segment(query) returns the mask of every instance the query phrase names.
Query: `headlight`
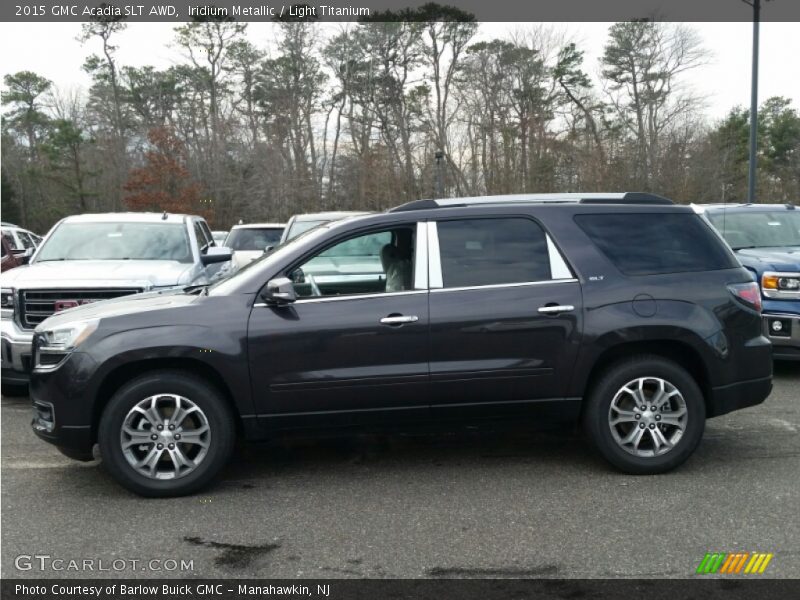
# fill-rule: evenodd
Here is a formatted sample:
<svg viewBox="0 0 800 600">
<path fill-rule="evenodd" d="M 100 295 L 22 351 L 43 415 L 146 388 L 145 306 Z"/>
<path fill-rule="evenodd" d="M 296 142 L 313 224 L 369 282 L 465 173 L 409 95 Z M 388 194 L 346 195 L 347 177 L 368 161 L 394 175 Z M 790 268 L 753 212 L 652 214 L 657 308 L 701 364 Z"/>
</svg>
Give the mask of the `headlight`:
<svg viewBox="0 0 800 600">
<path fill-rule="evenodd" d="M 14 290 L 10 289 L 2 289 L 0 292 L 0 314 L 3 319 L 13 319 L 14 303 Z"/>
<path fill-rule="evenodd" d="M 41 329 L 37 328 L 36 332 L 44 338 L 44 348 L 51 350 L 56 350 L 67 351 L 75 348 L 88 338 L 97 328 L 99 321 L 98 319 L 83 321 L 76 321 L 52 328 Z"/>
<path fill-rule="evenodd" d="M 790 273 L 766 272 L 762 277 L 762 289 L 765 296 L 772 298 L 793 298 L 800 297 L 800 273 Z"/>
</svg>

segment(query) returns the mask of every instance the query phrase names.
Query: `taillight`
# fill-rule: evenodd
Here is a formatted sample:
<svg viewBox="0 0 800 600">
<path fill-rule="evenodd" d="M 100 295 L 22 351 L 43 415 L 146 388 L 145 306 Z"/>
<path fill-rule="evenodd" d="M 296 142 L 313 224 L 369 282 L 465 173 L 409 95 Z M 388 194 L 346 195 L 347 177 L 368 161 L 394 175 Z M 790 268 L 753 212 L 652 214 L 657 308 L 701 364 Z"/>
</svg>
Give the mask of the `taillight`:
<svg viewBox="0 0 800 600">
<path fill-rule="evenodd" d="M 728 286 L 728 288 L 735 297 L 744 304 L 760 313 L 762 309 L 762 304 L 761 293 L 758 284 L 755 282 L 747 282 L 749 283 L 733 284 Z"/>
</svg>

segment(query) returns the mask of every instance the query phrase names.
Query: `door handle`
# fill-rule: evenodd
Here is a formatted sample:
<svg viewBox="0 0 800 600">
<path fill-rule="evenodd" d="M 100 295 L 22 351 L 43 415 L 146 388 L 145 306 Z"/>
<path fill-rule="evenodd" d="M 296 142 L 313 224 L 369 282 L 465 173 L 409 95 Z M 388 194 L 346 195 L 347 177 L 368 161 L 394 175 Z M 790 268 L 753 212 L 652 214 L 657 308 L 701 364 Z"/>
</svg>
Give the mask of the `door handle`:
<svg viewBox="0 0 800 600">
<path fill-rule="evenodd" d="M 411 323 L 419 321 L 418 316 L 391 315 L 380 319 L 380 323 L 388 325 L 401 325 L 407 323 Z"/>
<path fill-rule="evenodd" d="M 575 307 L 571 305 L 549 305 L 538 308 L 538 313 L 551 314 L 556 314 L 574 311 Z"/>
</svg>

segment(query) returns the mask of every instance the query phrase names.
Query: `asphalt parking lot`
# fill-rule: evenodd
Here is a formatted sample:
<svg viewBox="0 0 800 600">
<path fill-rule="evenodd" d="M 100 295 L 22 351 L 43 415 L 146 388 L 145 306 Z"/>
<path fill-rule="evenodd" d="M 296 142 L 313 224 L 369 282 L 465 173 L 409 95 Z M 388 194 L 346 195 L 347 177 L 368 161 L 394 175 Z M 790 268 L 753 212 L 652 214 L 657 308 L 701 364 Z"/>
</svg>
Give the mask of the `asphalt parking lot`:
<svg viewBox="0 0 800 600">
<path fill-rule="evenodd" d="M 800 364 L 777 365 L 774 391 L 765 404 L 709 421 L 703 443 L 690 461 L 676 472 L 660 476 L 636 477 L 615 473 L 571 432 L 505 433 L 464 433 L 431 436 L 373 436 L 318 442 L 296 441 L 249 447 L 239 454 L 217 486 L 200 495 L 179 499 L 143 500 L 118 487 L 97 463 L 73 463 L 30 433 L 28 398 L 2 398 L 2 577 L 180 577 L 335 578 L 358 577 L 690 577 L 706 552 L 758 551 L 775 553 L 765 576 L 800 578 Z M 51 570 L 54 559 L 94 562 L 95 571 Z M 171 570 L 171 560 L 192 562 L 192 571 Z M 16 560 L 19 555 L 48 555 L 49 559 Z"/>
</svg>

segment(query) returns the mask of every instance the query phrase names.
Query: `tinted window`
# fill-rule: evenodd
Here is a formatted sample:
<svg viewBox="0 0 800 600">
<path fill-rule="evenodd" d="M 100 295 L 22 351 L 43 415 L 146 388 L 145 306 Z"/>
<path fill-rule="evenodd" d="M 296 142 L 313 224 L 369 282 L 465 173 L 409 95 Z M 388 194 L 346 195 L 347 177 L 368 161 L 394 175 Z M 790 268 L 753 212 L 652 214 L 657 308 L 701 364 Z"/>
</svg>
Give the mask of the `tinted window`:
<svg viewBox="0 0 800 600">
<path fill-rule="evenodd" d="M 245 228 L 233 229 L 224 243 L 234 251 L 256 251 L 263 252 L 267 246 L 274 246 L 279 243 L 283 229 L 271 228 L 267 229 Z"/>
<path fill-rule="evenodd" d="M 576 215 L 575 220 L 602 252 L 626 275 L 640 275 L 694 271 L 706 271 L 732 268 L 738 265 L 727 248 L 700 217 L 694 214 L 662 214 L 610 214 Z"/>
<path fill-rule="evenodd" d="M 438 231 L 443 281 L 444 287 L 459 287 L 517 283 L 547 280 L 551 278 L 551 274 L 545 234 L 541 227 L 531 220 L 522 218 L 503 218 L 499 219 L 476 219 L 438 222 Z"/>
</svg>

